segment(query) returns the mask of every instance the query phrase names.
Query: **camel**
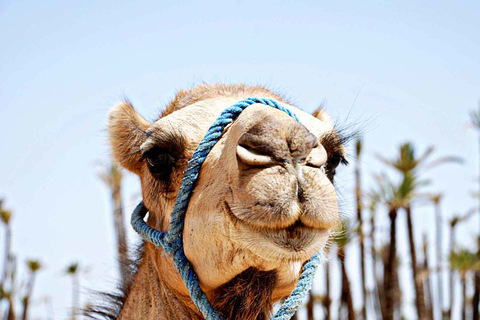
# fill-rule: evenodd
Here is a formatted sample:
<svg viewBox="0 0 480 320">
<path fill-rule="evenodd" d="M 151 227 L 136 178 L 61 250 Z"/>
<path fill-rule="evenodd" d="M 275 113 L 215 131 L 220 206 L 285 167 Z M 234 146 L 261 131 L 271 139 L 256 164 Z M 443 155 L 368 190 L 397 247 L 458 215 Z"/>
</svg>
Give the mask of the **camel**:
<svg viewBox="0 0 480 320">
<path fill-rule="evenodd" d="M 331 120 L 321 108 L 311 115 L 295 107 L 280 95 L 260 86 L 213 84 L 203 84 L 188 90 L 181 90 L 156 121 L 150 123 L 140 116 L 127 100 L 111 109 L 108 130 L 114 158 L 121 166 L 137 175 L 140 179 L 143 201 L 149 212 L 147 224 L 160 231 L 168 230 L 172 210 L 183 173 L 193 152 L 212 123 L 224 109 L 240 100 L 253 96 L 274 99 L 295 113 L 301 122 L 296 121 L 283 112 L 257 103 L 244 110 L 236 120 L 225 129 L 221 138 L 211 151 L 203 165 L 186 213 L 183 235 L 184 250 L 198 277 L 199 283 L 213 307 L 226 319 L 262 320 L 270 317 L 274 303 L 289 295 L 299 278 L 303 265 L 327 243 L 330 232 L 339 222 L 337 197 L 333 182 L 336 167 L 345 161 L 346 151 L 341 137 L 335 130 Z M 114 307 L 103 309 L 102 313 L 113 319 L 127 320 L 134 319 L 150 320 L 157 319 L 204 319 L 193 303 L 183 282 L 169 257 L 148 241 L 142 247 L 140 259 L 135 265 L 131 280 Z"/>
</svg>

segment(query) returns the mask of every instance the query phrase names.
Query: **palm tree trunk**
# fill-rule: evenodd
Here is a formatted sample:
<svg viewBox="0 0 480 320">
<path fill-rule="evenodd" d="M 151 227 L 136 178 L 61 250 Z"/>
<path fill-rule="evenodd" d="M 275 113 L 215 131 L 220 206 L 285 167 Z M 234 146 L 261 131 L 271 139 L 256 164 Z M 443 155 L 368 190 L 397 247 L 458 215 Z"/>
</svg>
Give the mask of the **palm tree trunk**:
<svg viewBox="0 0 480 320">
<path fill-rule="evenodd" d="M 16 318 L 13 293 L 14 293 L 14 289 L 16 281 L 16 272 L 17 268 L 16 257 L 10 252 L 9 258 L 8 271 L 8 275 L 10 283 L 10 295 L 8 298 L 8 306 L 9 306 L 7 318 L 9 320 L 15 320 Z"/>
<path fill-rule="evenodd" d="M 9 224 L 5 224 L 6 229 L 5 236 L 5 249 L 4 255 L 5 253 L 4 261 L 2 277 L 0 280 L 0 288 L 2 291 L 6 291 L 5 285 L 7 277 L 8 277 L 8 271 L 10 266 L 11 258 L 10 254 L 11 246 L 11 231 L 10 226 Z M 2 316 L 1 309 L 2 297 L 0 297 L 0 317 Z M 9 300 L 9 306 L 10 304 L 10 298 Z M 10 315 L 10 310 L 9 313 Z"/>
<path fill-rule="evenodd" d="M 342 279 L 341 290 L 341 298 L 340 309 L 342 309 L 342 306 L 346 306 L 348 314 L 348 320 L 356 320 L 355 314 L 355 310 L 354 310 L 350 284 L 347 273 L 345 263 L 345 251 L 344 247 L 340 247 L 342 248 L 338 248 L 338 256 L 341 268 L 341 275 Z"/>
<path fill-rule="evenodd" d="M 310 293 L 309 299 L 308 299 L 306 307 L 307 311 L 307 319 L 310 320 L 314 320 L 314 312 L 315 300 L 312 290 Z"/>
<path fill-rule="evenodd" d="M 387 301 L 385 292 L 386 292 L 385 282 L 386 282 L 385 278 L 387 273 L 386 268 L 388 267 L 386 267 L 388 263 L 388 252 L 381 251 L 381 255 L 380 264 L 380 268 L 378 268 L 381 272 L 376 271 L 383 276 L 377 279 L 378 300 L 380 305 L 381 315 L 381 319 L 386 319 L 388 318 L 387 313 Z"/>
<path fill-rule="evenodd" d="M 388 256 L 388 262 L 385 266 L 384 277 L 384 283 L 385 299 L 386 309 L 385 320 L 394 320 L 395 304 L 396 298 L 395 285 L 394 287 L 395 275 L 396 253 L 396 228 L 397 208 L 391 208 L 389 213 L 390 225 L 390 242 Z"/>
<path fill-rule="evenodd" d="M 4 260 L 3 273 L 1 281 L 2 286 L 3 286 L 8 274 L 9 263 L 11 259 L 10 257 L 11 245 L 11 230 L 10 225 L 6 225 L 5 240 L 5 253 L 4 251 L 5 256 Z"/>
<path fill-rule="evenodd" d="M 427 237 L 428 236 L 424 235 L 423 246 L 423 256 L 424 254 L 423 270 L 426 274 L 425 287 L 426 292 L 425 295 L 426 307 L 428 315 L 428 319 L 430 320 L 434 320 L 433 303 L 433 298 L 432 300 L 433 294 L 430 278 L 429 272 L 428 255 L 428 246 Z"/>
<path fill-rule="evenodd" d="M 402 292 L 400 287 L 399 270 L 399 261 L 398 256 L 394 264 L 394 270 L 393 274 L 394 276 L 393 286 L 394 288 L 393 292 L 395 293 L 394 298 L 394 317 L 398 319 L 400 319 L 403 317 L 402 312 Z"/>
<path fill-rule="evenodd" d="M 326 288 L 324 303 L 325 313 L 325 320 L 330 320 L 331 318 L 331 305 L 330 284 L 330 265 L 331 264 L 327 263 L 325 268 Z M 330 248 L 327 247 L 326 252 L 327 258 L 330 254 Z"/>
<path fill-rule="evenodd" d="M 461 276 L 462 294 L 462 320 L 466 320 L 466 310 L 467 304 L 466 299 L 467 301 L 466 290 L 466 278 L 465 274 L 462 274 Z M 474 317 L 473 319 L 475 319 Z"/>
<path fill-rule="evenodd" d="M 25 296 L 23 300 L 23 307 L 22 320 L 27 320 L 27 315 L 29 304 L 30 297 L 29 296 Z"/>
<path fill-rule="evenodd" d="M 121 192 L 121 184 L 112 186 L 112 195 L 113 209 L 114 223 L 117 241 L 118 255 L 120 267 L 120 273 L 122 281 L 125 284 L 128 280 L 130 276 L 129 273 L 129 266 L 128 251 L 124 218 L 123 209 L 123 204 Z"/>
<path fill-rule="evenodd" d="M 411 257 L 412 271 L 414 286 L 416 294 L 415 304 L 416 302 L 417 315 L 419 320 L 426 320 L 426 315 L 425 300 L 422 280 L 419 276 L 418 272 L 418 268 L 416 254 L 416 249 L 414 235 L 412 219 L 411 208 L 409 204 L 405 209 L 406 210 L 407 224 L 410 251 Z"/>
<path fill-rule="evenodd" d="M 479 313 L 480 293 L 480 270 L 475 271 L 474 282 L 474 294 L 472 304 L 473 304 L 472 315 L 472 319 L 479 319 Z M 478 254 L 480 260 L 480 237 L 479 235 L 478 242 Z"/>
<path fill-rule="evenodd" d="M 449 278 L 449 305 L 446 314 L 447 319 L 452 319 L 452 313 L 454 302 L 454 275 L 453 271 L 450 267 L 449 270 L 448 274 Z M 455 243 L 455 230 L 456 224 L 451 224 L 450 229 L 450 234 L 449 253 L 449 257 L 451 257 L 454 251 Z M 444 318 L 445 320 L 445 315 Z"/>
<path fill-rule="evenodd" d="M 12 297 L 11 297 L 9 298 L 8 299 L 8 312 L 7 319 L 10 320 L 15 320 L 16 318 L 14 305 Z"/>
<path fill-rule="evenodd" d="M 374 318 L 378 319 L 382 319 L 385 315 L 385 309 L 383 304 L 383 300 L 380 299 L 380 291 L 381 293 L 380 283 L 378 278 L 377 263 L 376 245 L 375 230 L 376 232 L 375 221 L 375 208 L 373 205 L 371 209 L 370 224 L 370 243 L 371 241 L 370 253 L 372 261 L 372 269 L 374 284 L 373 292 L 372 295 L 373 295 L 371 300 L 373 303 Z M 380 311 L 380 314 L 377 312 Z"/>
<path fill-rule="evenodd" d="M 356 206 L 356 210 L 358 222 L 358 231 L 360 250 L 361 281 L 362 295 L 362 300 L 363 302 L 361 311 L 363 320 L 366 320 L 366 307 L 367 303 L 366 280 L 365 253 L 364 238 L 363 228 L 362 205 L 361 178 L 360 161 L 361 147 L 361 143 L 360 139 L 357 143 L 357 158 L 355 164 L 355 184 Z"/>
<path fill-rule="evenodd" d="M 77 274 L 72 274 L 72 311 L 71 320 L 75 320 L 78 311 L 79 301 L 79 282 Z"/>
<path fill-rule="evenodd" d="M 477 320 L 478 318 L 479 320 L 479 313 L 480 293 L 480 269 L 475 272 L 474 288 L 475 288 L 473 300 L 473 319 Z M 478 254 L 480 260 L 480 234 L 479 232 L 478 245 Z"/>
<path fill-rule="evenodd" d="M 54 318 L 54 314 L 52 302 L 51 298 L 47 297 L 45 301 L 45 306 L 46 320 L 53 320 Z"/>
<path fill-rule="evenodd" d="M 441 227 L 442 217 L 440 207 L 440 200 L 435 201 L 435 221 L 436 243 L 436 248 L 437 274 L 437 285 L 438 299 L 437 303 L 438 307 L 437 308 L 440 315 L 445 314 L 444 309 L 443 278 L 442 253 L 442 242 L 443 238 L 442 236 Z"/>
<path fill-rule="evenodd" d="M 23 309 L 22 320 L 26 320 L 28 317 L 27 318 L 28 313 L 28 309 L 31 296 L 33 291 L 33 287 L 35 279 L 36 272 L 31 272 L 30 274 L 30 278 L 27 285 L 27 291 L 26 295 L 23 300 Z"/>
</svg>

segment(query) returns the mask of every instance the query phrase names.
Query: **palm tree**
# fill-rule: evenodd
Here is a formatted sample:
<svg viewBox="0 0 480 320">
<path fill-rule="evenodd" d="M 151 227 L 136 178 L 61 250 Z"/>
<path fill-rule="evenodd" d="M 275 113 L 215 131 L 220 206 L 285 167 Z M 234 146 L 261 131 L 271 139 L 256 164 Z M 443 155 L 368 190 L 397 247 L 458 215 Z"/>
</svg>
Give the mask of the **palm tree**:
<svg viewBox="0 0 480 320">
<path fill-rule="evenodd" d="M 431 199 L 434 204 L 435 210 L 435 223 L 436 245 L 436 257 L 438 273 L 437 274 L 437 286 L 439 303 L 440 307 L 439 309 L 441 313 L 443 318 L 446 320 L 447 314 L 446 310 L 444 308 L 443 282 L 442 253 L 442 240 L 443 240 L 441 228 L 442 217 L 440 205 L 441 200 L 443 196 L 440 192 L 437 194 L 431 195 Z"/>
<path fill-rule="evenodd" d="M 41 268 L 42 267 L 41 263 L 37 260 L 27 260 L 27 266 L 29 270 L 30 274 L 27 286 L 26 294 L 23 299 L 23 309 L 22 320 L 26 320 L 27 318 L 29 303 L 33 292 L 33 288 L 35 280 L 36 274 Z"/>
<path fill-rule="evenodd" d="M 477 253 L 471 252 L 467 249 L 460 249 L 452 253 L 449 258 L 450 262 L 451 268 L 458 271 L 460 278 L 462 286 L 462 319 L 466 320 L 466 309 L 467 305 L 466 286 L 466 276 L 469 271 L 475 271 L 480 269 L 480 262 Z"/>
<path fill-rule="evenodd" d="M 453 217 L 449 222 L 450 228 L 449 237 L 450 241 L 449 246 L 449 257 L 454 256 L 454 250 L 456 246 L 456 228 L 460 222 L 462 222 L 466 220 L 476 212 L 476 208 L 470 210 L 465 214 L 461 216 L 457 215 Z M 450 297 L 449 298 L 449 306 L 446 312 L 448 319 L 451 319 L 452 312 L 454 300 L 454 286 L 453 271 L 454 270 L 450 269 L 449 274 L 449 282 L 448 280 Z"/>
<path fill-rule="evenodd" d="M 14 292 L 15 272 L 16 267 L 15 258 L 11 251 L 11 225 L 12 213 L 8 210 L 3 207 L 3 199 L 0 199 L 0 219 L 5 227 L 5 254 L 3 270 L 2 276 L 0 280 L 0 304 L 2 299 L 6 299 L 8 303 L 8 311 L 6 312 L 8 320 L 14 320 L 15 318 L 14 298 L 13 297 Z M 7 290 L 6 282 L 10 278 L 10 290 Z"/>
<path fill-rule="evenodd" d="M 7 277 L 8 271 L 8 265 L 10 260 L 11 252 L 11 229 L 10 222 L 12 217 L 12 213 L 4 208 L 3 207 L 3 199 L 0 199 L 0 218 L 6 229 L 5 236 L 5 250 L 4 254 L 5 254 L 3 270 L 2 278 L 0 282 L 2 286 Z"/>
<path fill-rule="evenodd" d="M 402 292 L 400 288 L 400 284 L 398 271 L 400 264 L 400 260 L 397 255 L 392 265 L 389 263 L 391 250 L 390 243 L 385 243 L 379 250 L 379 254 L 381 258 L 383 269 L 382 271 L 384 276 L 381 283 L 379 287 L 382 291 L 381 307 L 382 315 L 382 319 L 392 319 L 392 315 L 394 319 L 403 318 L 397 315 L 401 315 L 402 301 Z M 386 289 L 393 291 L 392 300 L 392 305 L 387 308 L 387 304 Z M 392 275 L 391 277 L 387 277 L 388 273 Z"/>
<path fill-rule="evenodd" d="M 312 289 L 311 289 L 309 297 L 307 301 L 306 307 L 307 313 L 307 319 L 310 320 L 314 320 L 314 312 L 315 300 L 315 296 Z"/>
<path fill-rule="evenodd" d="M 341 225 L 339 230 L 336 231 L 333 238 L 337 245 L 337 256 L 339 260 L 341 271 L 341 292 L 339 310 L 339 315 L 342 315 L 342 311 L 346 306 L 348 320 L 354 320 L 356 319 L 354 307 L 353 305 L 352 294 L 345 263 L 345 248 L 351 239 L 350 236 L 350 227 L 347 221 L 344 221 Z"/>
<path fill-rule="evenodd" d="M 332 302 L 330 290 L 330 265 L 328 262 L 325 266 L 325 295 L 323 299 L 322 298 L 322 303 L 325 309 L 325 315 L 324 319 L 326 320 L 330 320 L 331 318 L 331 304 Z M 328 244 L 324 250 L 326 258 L 329 258 L 331 252 L 331 248 Z"/>
<path fill-rule="evenodd" d="M 121 188 L 123 176 L 120 166 L 114 162 L 110 165 L 105 167 L 105 171 L 99 174 L 99 176 L 110 189 L 113 208 L 114 229 L 115 229 L 118 254 L 120 275 L 121 279 L 124 284 L 128 281 L 129 275 L 129 265 L 128 250 L 123 209 L 123 204 Z"/>
<path fill-rule="evenodd" d="M 362 296 L 363 302 L 361 311 L 363 320 L 367 320 L 366 309 L 367 302 L 366 281 L 366 270 L 365 261 L 366 259 L 364 241 L 363 227 L 362 210 L 362 201 L 361 178 L 360 158 L 362 151 L 362 142 L 359 138 L 356 142 L 355 151 L 356 151 L 355 174 L 355 186 L 356 204 L 356 208 L 358 223 L 358 229 L 357 227 L 360 248 L 360 252 L 361 280 Z"/>
<path fill-rule="evenodd" d="M 461 160 L 457 157 L 443 157 L 436 160 L 427 162 L 434 151 L 434 147 L 430 146 L 420 157 L 417 157 L 415 150 L 412 144 L 407 142 L 400 146 L 400 152 L 397 158 L 390 160 L 380 156 L 379 159 L 384 163 L 398 171 L 404 178 L 408 176 L 416 180 L 420 170 L 424 171 L 442 164 L 450 162 L 460 162 Z M 423 284 L 421 280 L 418 276 L 418 270 L 416 249 L 413 226 L 412 219 L 411 199 L 413 198 L 413 193 L 417 191 L 418 187 L 423 184 L 419 182 L 414 182 L 415 187 L 410 196 L 410 199 L 403 204 L 406 214 L 409 243 L 412 267 L 412 273 L 414 286 L 416 295 L 416 300 L 415 298 L 418 319 L 423 320 L 427 318 L 425 305 Z M 442 311 L 442 297 L 440 297 L 440 310 Z M 439 264 L 439 259 L 436 263 Z"/>
<path fill-rule="evenodd" d="M 424 234 L 423 239 L 423 257 L 424 259 L 421 274 L 422 274 L 421 278 L 425 278 L 425 292 L 426 290 L 425 296 L 426 306 L 429 320 L 434 320 L 433 307 L 433 293 L 430 279 L 429 275 L 430 271 L 428 260 L 428 245 L 427 236 L 428 235 Z"/>
<path fill-rule="evenodd" d="M 393 320 L 395 311 L 395 302 L 399 300 L 398 296 L 399 292 L 395 288 L 394 284 L 397 277 L 396 273 L 397 269 L 396 262 L 397 264 L 396 251 L 397 246 L 396 239 L 396 226 L 398 209 L 406 206 L 405 204 L 409 202 L 418 183 L 413 174 L 406 174 L 398 187 L 391 182 L 386 175 L 382 175 L 376 178 L 378 185 L 378 190 L 374 192 L 373 197 L 378 201 L 384 204 L 388 207 L 390 224 L 390 240 L 388 252 L 388 258 L 385 264 L 384 275 L 384 281 L 383 290 L 385 298 L 385 320 Z"/>
<path fill-rule="evenodd" d="M 71 276 L 72 280 L 72 307 L 71 320 L 75 320 L 76 315 L 78 310 L 79 302 L 79 279 L 78 281 L 79 263 L 75 262 L 67 266 L 65 273 L 70 276 Z"/>
<path fill-rule="evenodd" d="M 53 320 L 54 318 L 54 311 L 53 307 L 52 300 L 49 296 L 45 296 L 44 298 L 43 296 L 42 302 L 44 303 L 46 315 L 46 320 Z"/>
<path fill-rule="evenodd" d="M 475 288 L 473 302 L 473 317 L 474 319 L 478 319 L 480 315 L 479 313 L 480 293 L 480 271 L 475 272 Z M 470 119 L 471 123 L 476 130 L 480 133 L 480 101 L 479 103 L 479 108 L 470 112 Z M 478 243 L 478 255 L 480 259 L 480 234 L 479 232 Z M 480 134 L 479 137 L 480 139 Z"/>
<path fill-rule="evenodd" d="M 298 320 L 298 316 L 296 312 L 291 318 L 291 320 Z"/>
<path fill-rule="evenodd" d="M 372 261 L 372 269 L 374 283 L 374 287 L 372 291 L 372 296 L 371 300 L 375 304 L 373 310 L 375 313 L 373 317 L 379 318 L 376 314 L 379 310 L 382 317 L 385 313 L 385 310 L 382 306 L 382 301 L 384 301 L 380 299 L 380 290 L 381 292 L 380 283 L 378 276 L 377 266 L 376 239 L 375 237 L 376 233 L 376 226 L 375 222 L 376 220 L 377 200 L 374 194 L 370 196 L 369 210 L 370 212 L 370 231 L 369 236 L 371 245 L 370 248 L 370 253 Z"/>
</svg>

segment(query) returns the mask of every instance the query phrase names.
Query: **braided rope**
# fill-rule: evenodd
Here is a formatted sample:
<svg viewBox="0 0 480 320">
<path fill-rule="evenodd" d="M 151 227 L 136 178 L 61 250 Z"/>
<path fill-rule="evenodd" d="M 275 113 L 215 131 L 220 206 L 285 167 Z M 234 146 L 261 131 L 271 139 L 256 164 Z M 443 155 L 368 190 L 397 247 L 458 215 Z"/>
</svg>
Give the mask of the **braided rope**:
<svg viewBox="0 0 480 320">
<path fill-rule="evenodd" d="M 132 214 L 131 223 L 135 231 L 145 240 L 151 242 L 158 248 L 162 248 L 169 254 L 186 286 L 195 305 L 207 320 L 222 320 L 217 311 L 212 307 L 205 294 L 200 288 L 198 278 L 184 252 L 182 236 L 185 216 L 191 195 L 200 172 L 201 167 L 211 149 L 220 138 L 225 127 L 236 119 L 241 112 L 250 105 L 258 103 L 273 107 L 286 113 L 299 122 L 298 118 L 289 110 L 272 99 L 251 97 L 241 101 L 225 109 L 220 116 L 212 125 L 196 149 L 184 173 L 171 217 L 170 227 L 167 233 L 160 232 L 147 225 L 144 218 L 148 211 L 142 200 Z M 312 285 L 316 270 L 323 260 L 322 250 L 319 250 L 305 265 L 295 288 L 280 308 L 272 320 L 285 320 L 290 319 L 303 301 Z"/>
</svg>

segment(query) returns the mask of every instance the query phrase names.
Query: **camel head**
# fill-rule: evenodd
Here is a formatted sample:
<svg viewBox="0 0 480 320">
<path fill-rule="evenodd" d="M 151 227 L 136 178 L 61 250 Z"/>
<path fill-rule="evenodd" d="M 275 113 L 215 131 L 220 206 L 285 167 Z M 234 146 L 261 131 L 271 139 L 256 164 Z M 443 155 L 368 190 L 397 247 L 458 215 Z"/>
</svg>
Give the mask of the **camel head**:
<svg viewBox="0 0 480 320">
<path fill-rule="evenodd" d="M 333 183 L 333 176 L 339 163 L 345 161 L 344 148 L 328 117 L 320 110 L 312 116 L 286 103 L 278 96 L 263 88 L 240 85 L 202 85 L 187 91 L 181 91 L 156 122 L 150 123 L 139 116 L 130 103 L 125 102 L 113 108 L 110 114 L 109 133 L 115 159 L 124 167 L 139 176 L 141 183 L 143 200 L 149 211 L 148 224 L 160 231 L 167 231 L 174 202 L 188 160 L 210 126 L 225 108 L 249 96 L 257 96 L 276 99 L 296 114 L 300 123 L 283 112 L 265 105 L 256 104 L 249 107 L 227 128 L 204 162 L 186 214 L 183 241 L 185 253 L 197 273 L 200 284 L 211 300 L 218 299 L 217 294 L 238 276 L 253 270 L 269 274 L 273 302 L 288 295 L 297 281 L 303 264 L 327 243 L 330 231 L 339 221 L 336 192 Z"/>
</svg>

